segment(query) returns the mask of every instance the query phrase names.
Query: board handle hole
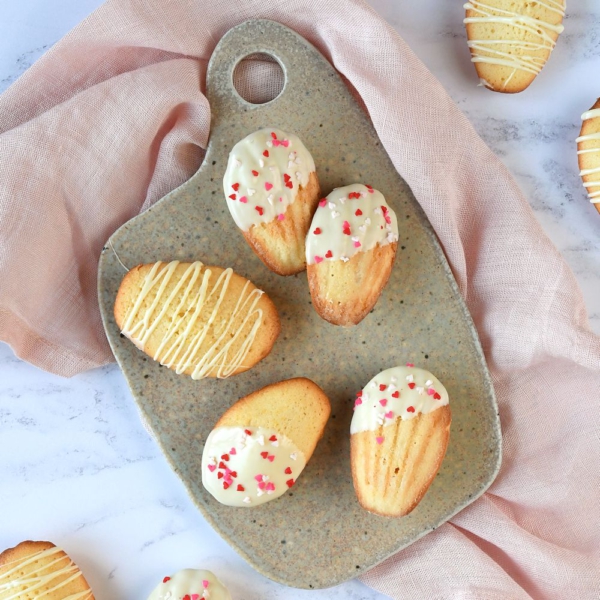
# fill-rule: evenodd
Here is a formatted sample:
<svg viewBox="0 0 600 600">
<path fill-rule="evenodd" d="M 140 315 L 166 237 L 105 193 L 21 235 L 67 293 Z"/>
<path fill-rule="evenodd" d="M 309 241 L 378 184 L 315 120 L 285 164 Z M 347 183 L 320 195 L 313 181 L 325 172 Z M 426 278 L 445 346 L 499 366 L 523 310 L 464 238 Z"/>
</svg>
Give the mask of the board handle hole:
<svg viewBox="0 0 600 600">
<path fill-rule="evenodd" d="M 285 75 L 280 64 L 272 55 L 264 53 L 254 53 L 245 57 L 238 62 L 233 72 L 233 84 L 237 92 L 246 102 L 257 105 L 265 104 L 277 98 L 283 90 L 285 83 Z"/>
</svg>

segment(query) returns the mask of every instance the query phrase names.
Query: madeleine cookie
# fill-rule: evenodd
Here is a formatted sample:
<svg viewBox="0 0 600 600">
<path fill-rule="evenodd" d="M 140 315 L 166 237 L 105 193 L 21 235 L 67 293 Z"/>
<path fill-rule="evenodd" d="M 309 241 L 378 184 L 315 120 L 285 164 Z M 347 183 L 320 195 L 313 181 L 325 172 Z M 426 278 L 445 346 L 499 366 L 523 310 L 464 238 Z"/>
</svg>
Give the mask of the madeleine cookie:
<svg viewBox="0 0 600 600">
<path fill-rule="evenodd" d="M 314 308 L 322 318 L 335 325 L 351 325 L 359 323 L 374 306 L 389 278 L 397 249 L 398 229 L 396 216 L 381 193 L 369 186 L 354 184 L 334 190 L 320 202 L 311 224 L 306 243 L 307 274 L 310 291 Z"/>
<path fill-rule="evenodd" d="M 223 414 L 206 441 L 202 458 L 202 481 L 205 488 L 221 503 L 230 506 L 255 506 L 279 497 L 292 487 L 312 455 L 317 443 L 322 436 L 330 411 L 330 404 L 326 395 L 315 383 L 305 378 L 296 378 L 269 385 L 241 399 Z"/>
<path fill-rule="evenodd" d="M 248 370 L 269 353 L 280 331 L 280 323 L 276 308 L 266 294 L 257 288 L 248 280 L 228 269 L 204 266 L 201 262 L 187 263 L 174 262 L 158 263 L 137 266 L 130 270 L 124 278 L 119 289 L 114 308 L 116 322 L 123 334 L 148 355 L 179 374 L 184 373 L 195 379 L 210 377 L 225 378 Z"/>
<path fill-rule="evenodd" d="M 28 600 L 40 598 L 47 600 L 95 600 L 92 592 L 82 573 L 67 554 L 50 542 L 38 541 L 24 541 L 15 547 L 6 550 L 0 554 L 0 600 Z"/>
<path fill-rule="evenodd" d="M 594 203 L 596 208 L 600 213 L 600 100 L 599 98 L 590 110 L 583 113 L 582 118 L 583 122 L 580 135 L 577 139 L 578 155 L 579 166 L 583 184 L 587 191 L 590 202 Z"/>
<path fill-rule="evenodd" d="M 231 596 L 227 589 L 216 577 L 212 572 L 206 570 L 188 569 L 184 569 L 179 571 L 173 575 L 164 577 L 162 581 L 154 590 L 147 600 L 231 600 Z"/>
<path fill-rule="evenodd" d="M 565 12 L 565 0 L 471 0 L 464 5 L 466 12 L 465 20 L 468 43 L 476 70 L 482 84 L 489 89 L 500 92 L 513 93 L 521 92 L 530 85 L 547 61 L 559 35 L 564 30 L 562 23 Z"/>
<path fill-rule="evenodd" d="M 381 372 L 357 395 L 351 427 L 351 464 L 354 486 L 360 505 L 370 512 L 384 516 L 398 517 L 406 515 L 416 507 L 426 492 L 438 471 L 444 457 L 448 443 L 451 418 L 448 395 L 443 385 L 428 371 L 407 363 L 407 367 L 395 367 Z"/>
<path fill-rule="evenodd" d="M 241 230 L 248 243 L 267 267 L 280 275 L 291 275 L 305 270 L 305 237 L 320 195 L 319 185 L 314 162 L 309 152 L 297 136 L 277 129 L 267 128 L 252 133 L 235 145 L 230 154 L 223 182 L 227 204 L 236 224 Z"/>
</svg>

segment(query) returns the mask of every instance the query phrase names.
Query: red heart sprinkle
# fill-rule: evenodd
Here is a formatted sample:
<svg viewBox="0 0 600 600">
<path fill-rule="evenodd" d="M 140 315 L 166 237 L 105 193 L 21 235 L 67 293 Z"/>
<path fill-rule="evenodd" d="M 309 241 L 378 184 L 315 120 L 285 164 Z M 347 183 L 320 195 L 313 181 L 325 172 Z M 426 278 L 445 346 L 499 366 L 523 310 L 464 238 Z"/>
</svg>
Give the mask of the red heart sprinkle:
<svg viewBox="0 0 600 600">
<path fill-rule="evenodd" d="M 231 477 L 235 478 L 236 476 L 237 478 L 237 472 L 235 471 L 231 471 L 230 473 Z"/>
<path fill-rule="evenodd" d="M 218 479 L 219 479 L 223 478 L 223 474 L 222 472 L 218 472 Z"/>
<path fill-rule="evenodd" d="M 229 488 L 230 486 L 230 484 L 226 482 L 223 482 L 223 487 L 225 490 Z"/>
<path fill-rule="evenodd" d="M 289 181 L 285 184 L 286 186 L 287 187 L 291 189 L 293 188 L 293 182 L 291 181 Z"/>
<path fill-rule="evenodd" d="M 183 600 L 191 600 L 190 596 L 186 594 L 182 599 Z"/>
<path fill-rule="evenodd" d="M 434 395 L 434 399 L 436 400 L 440 400 L 441 398 L 441 396 L 436 392 Z"/>
<path fill-rule="evenodd" d="M 415 408 L 413 406 L 410 406 L 407 408 L 407 412 L 413 413 L 415 412 Z"/>
<path fill-rule="evenodd" d="M 316 235 L 320 235 L 322 232 L 322 230 L 318 227 L 312 232 Z"/>
<path fill-rule="evenodd" d="M 271 132 L 271 136 L 273 139 L 277 139 L 277 135 L 273 132 Z"/>
<path fill-rule="evenodd" d="M 291 474 L 292 472 L 291 468 L 289 467 L 288 466 L 285 470 L 285 474 Z"/>
<path fill-rule="evenodd" d="M 236 194 L 234 193 L 230 195 L 229 194 L 229 198 L 233 200 L 236 200 Z"/>
<path fill-rule="evenodd" d="M 369 191 L 369 193 L 373 193 L 373 187 L 369 185 L 365 185 Z"/>
<path fill-rule="evenodd" d="M 362 396 L 363 392 L 363 390 L 361 390 L 357 392 L 356 395 L 357 396 Z"/>
<path fill-rule="evenodd" d="M 344 228 L 343 231 L 344 234 L 347 235 L 351 235 L 351 230 L 348 228 Z"/>
<path fill-rule="evenodd" d="M 363 214 L 361 210 L 359 209 L 358 208 L 355 212 L 355 215 L 358 216 L 362 215 Z"/>
<path fill-rule="evenodd" d="M 268 452 L 266 451 L 260 453 L 263 458 L 266 459 L 268 455 Z"/>
<path fill-rule="evenodd" d="M 243 485 L 239 484 L 237 486 L 237 491 L 243 492 L 244 490 L 245 492 L 245 489 Z"/>
<path fill-rule="evenodd" d="M 163 582 L 164 583 L 165 583 L 171 579 L 170 577 L 164 577 Z"/>
<path fill-rule="evenodd" d="M 294 479 L 290 479 L 286 481 L 288 488 L 291 488 L 294 484 L 295 483 Z"/>
<path fill-rule="evenodd" d="M 250 430 L 246 429 L 245 428 L 245 433 L 250 436 L 251 434 L 252 436 L 252 432 Z"/>
<path fill-rule="evenodd" d="M 238 183 L 234 183 L 232 186 L 233 190 L 237 192 L 239 190 L 240 184 Z"/>
<path fill-rule="evenodd" d="M 416 384 L 414 383 L 409 383 L 408 386 L 410 389 L 414 389 L 416 386 Z"/>
<path fill-rule="evenodd" d="M 283 177 L 285 182 L 287 182 L 291 180 L 291 178 L 289 174 L 285 173 L 284 173 Z"/>
<path fill-rule="evenodd" d="M 326 254 L 325 255 L 326 258 L 332 258 L 333 255 L 331 250 L 328 250 Z"/>
<path fill-rule="evenodd" d="M 269 441 L 277 441 L 277 437 L 274 435 L 272 435 L 269 439 Z"/>
<path fill-rule="evenodd" d="M 218 467 L 219 465 L 219 469 L 226 469 L 227 467 L 223 461 L 220 461 Z"/>
<path fill-rule="evenodd" d="M 394 398 L 398 398 L 400 397 L 400 393 L 397 391 L 392 394 L 393 399 Z"/>
<path fill-rule="evenodd" d="M 252 170 L 252 174 L 255 176 L 258 176 L 259 175 L 258 171 L 254 170 Z"/>
<path fill-rule="evenodd" d="M 229 458 L 229 454 L 225 454 L 221 456 L 221 459 L 226 460 L 224 461 L 229 461 L 230 457 Z"/>
<path fill-rule="evenodd" d="M 268 157 L 269 157 L 269 152 L 270 151 L 266 150 L 263 152 L 263 156 Z"/>
<path fill-rule="evenodd" d="M 255 210 L 262 216 L 264 212 L 264 210 L 263 208 L 259 206 L 255 206 Z"/>
<path fill-rule="evenodd" d="M 379 387 L 380 391 L 384 391 L 387 387 L 388 386 L 384 384 L 380 384 Z"/>
</svg>

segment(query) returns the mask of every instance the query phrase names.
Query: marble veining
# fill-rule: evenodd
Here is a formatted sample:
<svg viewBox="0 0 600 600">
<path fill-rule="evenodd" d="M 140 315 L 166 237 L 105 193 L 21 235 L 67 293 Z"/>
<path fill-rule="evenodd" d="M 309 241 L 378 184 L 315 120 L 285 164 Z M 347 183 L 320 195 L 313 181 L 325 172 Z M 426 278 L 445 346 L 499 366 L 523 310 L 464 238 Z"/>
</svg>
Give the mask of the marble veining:
<svg viewBox="0 0 600 600">
<path fill-rule="evenodd" d="M 188 566 L 210 568 L 229 588 L 234 599 L 267 600 L 325 599 L 372 600 L 385 598 L 356 581 L 318 592 L 294 591 L 264 579 L 235 554 L 204 521 L 141 424 L 121 374 L 114 365 L 65 380 L 46 374 L 18 360 L 7 346 L 0 343 L 0 438 L 10 451 L 0 451 L 0 505 L 11 518 L 1 521 L 0 547 L 5 548 L 27 538 L 43 537 L 63 545 L 83 570 L 99 598 L 145 598 L 163 574 Z M 600 94 L 594 75 L 600 66 L 600 5 L 590 2 L 568 5 L 564 31 L 546 67 L 528 90 L 511 98 L 478 88 L 464 34 L 462 3 L 422 0 L 422 10 L 415 11 L 411 3 L 392 0 L 369 1 L 392 24 L 439 79 L 496 154 L 500 155 L 528 198 L 537 217 L 574 272 L 583 291 L 593 329 L 600 334 L 600 216 L 589 203 L 578 175 L 575 139 L 580 129 L 580 116 Z M 0 23 L 9 24 L 0 40 L 0 91 L 4 90 L 42 53 L 99 4 L 102 0 L 66 0 L 60 5 L 34 0 L 28 3 L 0 3 Z"/>
</svg>

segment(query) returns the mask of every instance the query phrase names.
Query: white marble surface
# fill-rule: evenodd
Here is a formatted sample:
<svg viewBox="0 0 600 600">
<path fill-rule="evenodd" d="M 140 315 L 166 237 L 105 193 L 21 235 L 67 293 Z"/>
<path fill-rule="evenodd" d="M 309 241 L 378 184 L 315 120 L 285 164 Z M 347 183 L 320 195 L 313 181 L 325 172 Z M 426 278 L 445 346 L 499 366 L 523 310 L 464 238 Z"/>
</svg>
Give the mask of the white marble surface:
<svg viewBox="0 0 600 600">
<path fill-rule="evenodd" d="M 121 374 L 114 365 L 67 380 L 46 374 L 16 359 L 6 344 L 0 346 L 0 549 L 30 538 L 49 539 L 66 547 L 85 572 L 99 600 L 144 599 L 161 576 L 183 567 L 200 566 L 215 571 L 230 588 L 235 600 L 282 599 L 376 600 L 385 598 L 356 581 L 328 590 L 310 592 L 287 589 L 258 575 L 216 535 L 193 506 L 180 483 L 142 427 Z M 594 330 L 600 333 L 600 216 L 588 202 L 579 180 L 574 144 L 580 125 L 579 115 L 600 95 L 600 83 L 595 75 L 600 71 L 600 6 L 596 0 L 581 0 L 568 9 L 565 32 L 543 73 L 528 91 L 516 96 L 497 95 L 479 87 L 468 54 L 462 22 L 462 1 L 422 0 L 417 11 L 413 0 L 371 0 L 371 4 L 393 25 L 440 80 L 489 145 L 500 156 L 524 190 L 539 221 L 572 268 L 582 288 Z M 0 92 L 7 87 L 38 57 L 99 4 L 101 0 L 30 0 L 23 2 L 0 0 Z"/>
</svg>

